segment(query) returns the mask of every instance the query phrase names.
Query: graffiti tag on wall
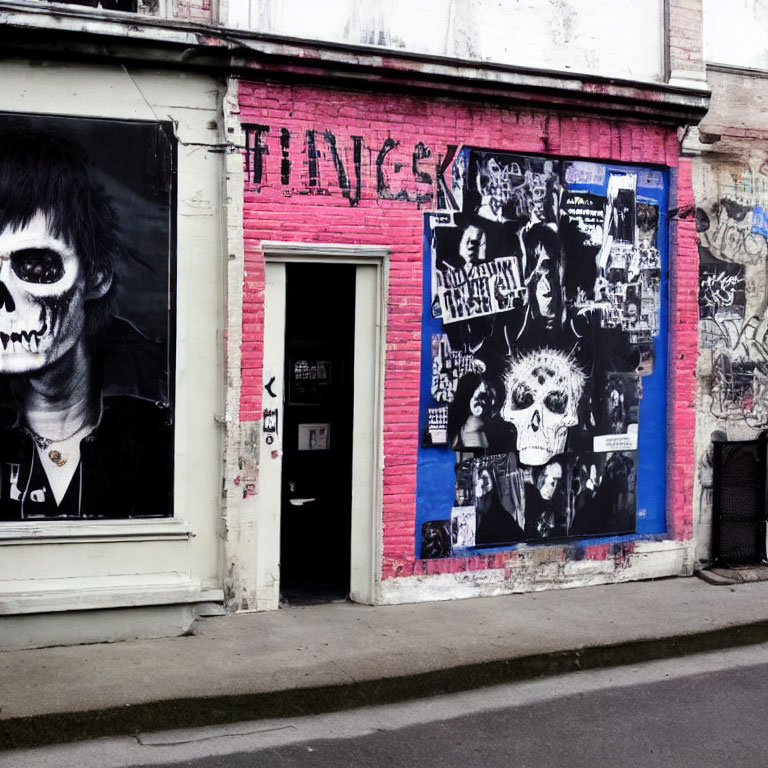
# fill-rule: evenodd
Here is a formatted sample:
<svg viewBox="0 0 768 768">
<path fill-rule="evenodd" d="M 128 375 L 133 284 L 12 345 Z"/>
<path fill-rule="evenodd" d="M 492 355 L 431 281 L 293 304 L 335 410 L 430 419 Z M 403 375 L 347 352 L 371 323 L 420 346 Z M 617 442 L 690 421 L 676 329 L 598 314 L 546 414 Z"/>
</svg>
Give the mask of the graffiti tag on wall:
<svg viewBox="0 0 768 768">
<path fill-rule="evenodd" d="M 454 494 L 446 509 L 430 509 L 416 534 L 420 557 L 439 557 L 484 547 L 636 532 L 639 409 L 643 393 L 642 376 L 653 373 L 654 339 L 659 334 L 662 279 L 658 243 L 659 207 L 638 189 L 662 189 L 665 181 L 659 170 L 618 168 L 592 163 L 465 149 L 454 161 L 452 195 L 461 209 L 426 215 L 430 243 L 425 256 L 425 329 L 432 331 L 421 373 L 430 386 L 422 386 L 422 487 L 450 481 Z M 450 449 L 455 457 L 453 477 L 437 478 L 429 451 L 443 455 Z M 429 490 L 419 504 L 430 505 Z"/>
<path fill-rule="evenodd" d="M 748 271 L 763 268 L 768 258 L 768 168 L 763 151 L 752 152 L 750 168 L 743 172 L 739 181 L 706 210 L 697 210 L 700 265 L 699 286 L 700 326 L 699 332 L 702 355 L 708 355 L 711 371 L 710 386 L 712 415 L 726 422 L 742 422 L 755 429 L 768 428 L 768 327 L 763 312 L 754 313 L 764 302 L 764 296 L 749 296 Z"/>
<path fill-rule="evenodd" d="M 446 207 L 446 195 L 450 195 L 444 176 L 456 151 L 455 145 L 436 151 L 420 141 L 412 145 L 406 145 L 391 137 L 377 143 L 352 134 L 345 143 L 329 130 L 305 129 L 298 137 L 286 128 L 244 122 L 246 181 L 254 191 L 260 192 L 265 185 L 277 188 L 287 195 L 326 195 L 339 194 L 355 207 L 366 193 L 364 179 L 375 178 L 375 194 L 378 199 L 424 204 L 431 202 L 437 193 L 439 207 Z"/>
</svg>

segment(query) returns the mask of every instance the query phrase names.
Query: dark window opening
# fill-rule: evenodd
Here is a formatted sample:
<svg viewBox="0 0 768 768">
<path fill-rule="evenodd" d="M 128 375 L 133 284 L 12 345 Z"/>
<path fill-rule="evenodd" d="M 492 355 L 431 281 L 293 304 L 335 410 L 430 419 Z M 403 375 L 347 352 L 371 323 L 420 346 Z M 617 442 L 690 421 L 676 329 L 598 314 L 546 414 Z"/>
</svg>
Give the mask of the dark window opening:
<svg viewBox="0 0 768 768">
<path fill-rule="evenodd" d="M 766 437 L 751 441 L 713 442 L 713 558 L 718 565 L 729 566 L 762 562 L 766 560 Z"/>
</svg>

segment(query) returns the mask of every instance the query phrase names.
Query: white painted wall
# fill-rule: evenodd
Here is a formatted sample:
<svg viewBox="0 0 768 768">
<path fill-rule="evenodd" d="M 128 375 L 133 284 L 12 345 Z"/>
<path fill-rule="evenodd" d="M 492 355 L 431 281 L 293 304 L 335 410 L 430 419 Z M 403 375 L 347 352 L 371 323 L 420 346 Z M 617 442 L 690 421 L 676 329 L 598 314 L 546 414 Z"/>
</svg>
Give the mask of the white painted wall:
<svg viewBox="0 0 768 768">
<path fill-rule="evenodd" d="M 703 0 L 703 31 L 704 57 L 706 62 L 711 63 L 768 70 L 768 0 Z"/>
<path fill-rule="evenodd" d="M 650 81 L 661 81 L 663 74 L 663 0 L 510 0 L 421 0 L 412 4 L 399 0 L 229 0 L 225 25 L 291 37 L 343 43 L 382 45 L 389 48 L 510 65 L 568 71 Z"/>
<path fill-rule="evenodd" d="M 65 611 L 56 615 L 61 637 L 117 638 L 94 625 L 96 615 L 114 623 L 114 615 L 90 609 L 222 601 L 220 565 L 221 428 L 214 419 L 222 409 L 224 377 L 220 350 L 223 321 L 223 247 L 221 184 L 224 160 L 221 154 L 208 148 L 221 143 L 221 103 L 223 83 L 195 74 L 126 69 L 121 65 L 89 66 L 38 61 L 11 61 L 0 63 L 0 111 L 147 120 L 173 120 L 177 126 L 178 145 L 177 284 L 175 518 L 167 520 L 63 521 L 0 523 L 0 613 L 6 616 Z M 63 628 L 77 614 L 93 624 L 90 634 Z M 0 645 L 18 645 L 8 631 L 0 633 Z M 2 626 L 19 627 L 18 619 Z M 130 622 L 121 619 L 130 633 Z"/>
</svg>

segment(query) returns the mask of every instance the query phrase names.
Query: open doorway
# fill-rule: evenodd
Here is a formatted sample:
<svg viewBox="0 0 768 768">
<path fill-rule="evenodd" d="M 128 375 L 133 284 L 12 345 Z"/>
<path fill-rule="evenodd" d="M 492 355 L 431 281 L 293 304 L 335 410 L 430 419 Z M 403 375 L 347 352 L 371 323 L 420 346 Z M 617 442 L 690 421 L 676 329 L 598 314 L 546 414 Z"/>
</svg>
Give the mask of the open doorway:
<svg viewBox="0 0 768 768">
<path fill-rule="evenodd" d="M 249 563 L 255 610 L 278 609 L 281 596 L 291 604 L 344 599 L 375 604 L 381 575 L 382 423 L 388 257 L 387 247 L 344 244 L 261 242 L 265 260 L 263 363 L 262 376 L 263 406 L 257 495 L 246 513 L 254 544 Z"/>
<path fill-rule="evenodd" d="M 290 604 L 303 604 L 347 599 L 350 589 L 350 553 L 352 482 L 356 267 L 351 264 L 299 262 L 285 265 L 285 348 L 280 545 L 280 588 L 282 598 Z"/>
</svg>

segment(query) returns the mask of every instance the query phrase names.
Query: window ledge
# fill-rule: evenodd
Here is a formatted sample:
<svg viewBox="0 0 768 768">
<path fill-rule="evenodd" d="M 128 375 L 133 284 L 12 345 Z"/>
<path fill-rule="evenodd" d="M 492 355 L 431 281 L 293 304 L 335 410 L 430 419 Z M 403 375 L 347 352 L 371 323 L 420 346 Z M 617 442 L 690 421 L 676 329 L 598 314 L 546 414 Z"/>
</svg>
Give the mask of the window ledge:
<svg viewBox="0 0 768 768">
<path fill-rule="evenodd" d="M 184 520 L 172 518 L 161 519 L 95 520 L 41 520 L 0 523 L 0 546 L 55 543 L 86 543 L 91 541 L 184 540 L 193 537 L 190 524 Z"/>
<path fill-rule="evenodd" d="M 44 580 L 31 584 L 24 584 L 24 591 L 20 590 L 18 583 L 0 582 L 0 616 L 40 613 L 138 607 L 158 605 L 205 603 L 224 603 L 223 590 L 215 588 L 204 588 L 199 581 L 182 574 L 167 574 L 164 578 L 159 574 L 145 578 L 135 577 L 87 578 L 58 580 Z"/>
</svg>

